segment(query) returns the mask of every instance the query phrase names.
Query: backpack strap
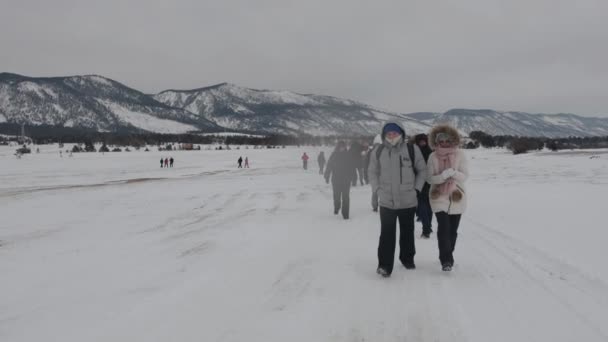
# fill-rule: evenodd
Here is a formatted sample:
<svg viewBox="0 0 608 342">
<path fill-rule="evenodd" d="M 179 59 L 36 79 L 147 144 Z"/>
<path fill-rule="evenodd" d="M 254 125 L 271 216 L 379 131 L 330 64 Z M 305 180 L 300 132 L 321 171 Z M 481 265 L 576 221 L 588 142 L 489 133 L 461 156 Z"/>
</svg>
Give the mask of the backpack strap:
<svg viewBox="0 0 608 342">
<path fill-rule="evenodd" d="M 409 143 L 407 143 L 407 146 L 410 159 L 412 165 L 412 169 L 414 173 L 414 175 L 417 175 L 417 171 L 415 167 L 415 152 L 413 144 Z"/>
</svg>

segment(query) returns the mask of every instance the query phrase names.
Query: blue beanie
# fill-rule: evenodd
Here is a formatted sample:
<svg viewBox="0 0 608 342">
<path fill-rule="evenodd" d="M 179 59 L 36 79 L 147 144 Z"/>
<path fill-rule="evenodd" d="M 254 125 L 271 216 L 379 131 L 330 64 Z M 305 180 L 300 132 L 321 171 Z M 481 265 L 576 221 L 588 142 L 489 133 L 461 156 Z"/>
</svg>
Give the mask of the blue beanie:
<svg viewBox="0 0 608 342">
<path fill-rule="evenodd" d="M 398 132 L 396 133 L 402 134 L 402 130 L 397 124 L 393 123 L 388 123 L 390 124 L 385 125 L 383 129 L 383 136 L 390 132 Z"/>
</svg>

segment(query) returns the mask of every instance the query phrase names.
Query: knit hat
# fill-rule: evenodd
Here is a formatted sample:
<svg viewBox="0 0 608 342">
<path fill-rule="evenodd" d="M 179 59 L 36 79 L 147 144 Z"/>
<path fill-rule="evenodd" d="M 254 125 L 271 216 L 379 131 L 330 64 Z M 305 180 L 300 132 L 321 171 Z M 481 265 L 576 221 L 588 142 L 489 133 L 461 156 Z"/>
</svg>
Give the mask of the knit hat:
<svg viewBox="0 0 608 342">
<path fill-rule="evenodd" d="M 383 129 L 383 136 L 389 133 L 390 132 L 396 132 L 400 134 L 402 134 L 402 129 L 396 124 L 394 123 L 390 123 L 386 125 L 385 126 Z"/>
</svg>

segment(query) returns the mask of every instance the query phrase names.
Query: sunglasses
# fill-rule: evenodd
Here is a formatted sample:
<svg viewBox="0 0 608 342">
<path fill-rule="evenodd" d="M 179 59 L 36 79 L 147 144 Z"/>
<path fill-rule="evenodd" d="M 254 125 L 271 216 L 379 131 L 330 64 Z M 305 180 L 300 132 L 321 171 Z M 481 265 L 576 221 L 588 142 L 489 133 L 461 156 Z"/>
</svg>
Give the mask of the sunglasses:
<svg viewBox="0 0 608 342">
<path fill-rule="evenodd" d="M 436 136 L 436 140 L 435 138 L 436 143 L 452 143 L 452 138 L 449 134 L 445 133 L 440 133 Z"/>
</svg>

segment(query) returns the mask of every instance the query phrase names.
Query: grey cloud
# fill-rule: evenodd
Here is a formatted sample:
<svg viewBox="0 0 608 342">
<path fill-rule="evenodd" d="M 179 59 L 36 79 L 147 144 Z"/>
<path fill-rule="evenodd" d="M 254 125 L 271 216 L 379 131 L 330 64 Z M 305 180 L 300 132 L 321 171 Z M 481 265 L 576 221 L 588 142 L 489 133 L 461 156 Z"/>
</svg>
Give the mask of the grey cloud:
<svg viewBox="0 0 608 342">
<path fill-rule="evenodd" d="M 99 73 L 147 92 L 155 92 L 168 88 L 193 88 L 226 81 L 254 88 L 286 89 L 306 93 L 318 93 L 350 98 L 399 112 L 442 111 L 455 107 L 486 108 L 535 112 L 571 112 L 584 115 L 608 115 L 608 97 L 605 90 L 608 83 L 608 23 L 604 18 L 608 5 L 605 0 L 509 0 L 333 1 L 329 0 L 151 1 L 54 1 L 2 0 L 0 16 L 0 70 L 38 76 Z"/>
</svg>

